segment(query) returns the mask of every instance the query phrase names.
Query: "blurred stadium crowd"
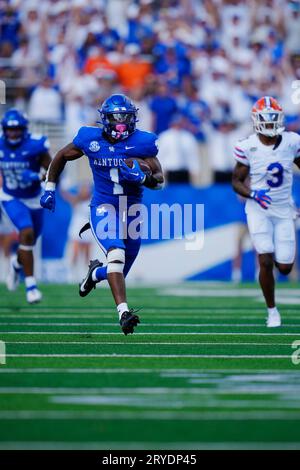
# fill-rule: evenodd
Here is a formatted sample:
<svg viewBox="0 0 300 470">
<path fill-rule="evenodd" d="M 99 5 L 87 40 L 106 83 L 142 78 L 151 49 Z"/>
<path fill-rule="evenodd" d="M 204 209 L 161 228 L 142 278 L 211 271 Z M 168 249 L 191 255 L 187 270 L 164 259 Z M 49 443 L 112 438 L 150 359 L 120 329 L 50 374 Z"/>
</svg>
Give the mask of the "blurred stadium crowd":
<svg viewBox="0 0 300 470">
<path fill-rule="evenodd" d="M 140 127 L 161 134 L 163 146 L 177 139 L 182 141 L 181 145 L 171 147 L 168 159 L 163 158 L 163 164 L 172 181 L 188 179 L 197 184 L 228 180 L 233 163 L 231 149 L 232 142 L 242 135 L 241 126 L 248 124 L 251 105 L 260 95 L 267 94 L 277 97 L 285 109 L 289 130 L 300 130 L 299 108 L 291 100 L 293 80 L 300 80 L 300 2 L 284 0 L 105 0 L 0 0 L 0 78 L 6 81 L 8 103 L 26 110 L 33 122 L 64 126 L 64 142 L 71 139 L 81 125 L 96 122 L 99 103 L 114 91 L 125 91 L 140 107 Z M 182 156 L 188 153 L 195 156 L 188 161 Z"/>
<path fill-rule="evenodd" d="M 38 0 L 0 0 L 0 78 L 6 85 L 6 104 L 0 108 L 14 106 L 26 111 L 34 129 L 47 134 L 50 139 L 52 153 L 70 141 L 82 125 L 95 124 L 98 118 L 97 110 L 104 99 L 113 92 L 124 92 L 134 100 L 139 109 L 139 128 L 156 132 L 159 136 L 159 155 L 169 183 L 191 183 L 197 186 L 229 182 L 234 162 L 232 151 L 235 141 L 251 132 L 250 106 L 262 95 L 271 95 L 277 98 L 284 108 L 288 130 L 300 131 L 299 105 L 292 99 L 295 83 L 300 85 L 300 0 Z M 68 238 L 73 245 L 71 259 L 72 266 L 76 265 L 79 252 L 83 250 L 84 261 L 89 259 L 92 240 L 85 240 L 86 246 L 78 239 L 78 227 L 88 218 L 89 183 L 90 173 L 84 158 L 67 168 L 65 181 L 61 185 L 61 195 L 72 207 L 73 216 Z M 240 279 L 240 270 L 242 243 L 245 235 L 245 218 L 241 205 L 241 230 L 237 238 L 237 256 L 233 263 L 233 278 Z M 6 248 L 6 236 L 0 234 L 0 244 L 8 255 L 12 239 Z"/>
</svg>

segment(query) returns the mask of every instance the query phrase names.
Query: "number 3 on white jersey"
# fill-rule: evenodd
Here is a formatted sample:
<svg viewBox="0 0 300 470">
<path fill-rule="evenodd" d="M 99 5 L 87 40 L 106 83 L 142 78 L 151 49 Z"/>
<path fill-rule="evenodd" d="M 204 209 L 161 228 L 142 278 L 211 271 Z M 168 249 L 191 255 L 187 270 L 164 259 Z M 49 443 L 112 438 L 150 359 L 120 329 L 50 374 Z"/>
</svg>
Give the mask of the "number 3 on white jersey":
<svg viewBox="0 0 300 470">
<path fill-rule="evenodd" d="M 110 177 L 113 183 L 114 183 L 113 190 L 113 194 L 115 195 L 119 195 L 124 194 L 124 192 L 123 188 L 119 182 L 119 175 L 118 168 L 113 168 L 111 169 L 110 170 Z"/>
<path fill-rule="evenodd" d="M 283 181 L 283 171 L 284 171 L 283 167 L 280 163 L 276 162 L 277 163 L 272 163 L 267 167 L 267 171 L 268 171 L 270 175 L 270 179 L 267 179 L 267 184 L 272 188 L 276 188 L 282 185 Z"/>
</svg>

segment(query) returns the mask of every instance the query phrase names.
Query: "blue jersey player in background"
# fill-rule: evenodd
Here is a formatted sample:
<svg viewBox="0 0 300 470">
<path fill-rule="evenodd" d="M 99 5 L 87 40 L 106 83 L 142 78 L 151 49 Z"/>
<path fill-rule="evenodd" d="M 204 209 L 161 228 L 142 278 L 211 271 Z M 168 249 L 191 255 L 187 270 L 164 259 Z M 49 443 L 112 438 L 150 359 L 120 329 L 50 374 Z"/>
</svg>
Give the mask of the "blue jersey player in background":
<svg viewBox="0 0 300 470">
<path fill-rule="evenodd" d="M 7 281 L 7 288 L 12 291 L 16 289 L 19 282 L 21 268 L 25 277 L 26 296 L 28 303 L 35 303 L 41 301 L 42 295 L 37 286 L 34 276 L 34 268 L 33 249 L 37 239 L 42 232 L 43 212 L 40 207 L 39 202 L 41 191 L 41 181 L 43 180 L 51 160 L 48 139 L 44 136 L 36 136 L 28 132 L 28 121 L 25 115 L 16 109 L 10 109 L 4 115 L 1 122 L 3 132 L 0 138 L 0 169 L 2 176 L 2 187 L 0 191 L 0 199 L 2 207 L 19 232 L 19 245 L 16 255 L 12 256 Z"/>
<path fill-rule="evenodd" d="M 41 206 L 54 211 L 56 182 L 67 161 L 75 160 L 86 154 L 93 174 L 94 184 L 94 190 L 90 208 L 90 224 L 93 235 L 106 256 L 108 265 L 104 266 L 97 260 L 91 261 L 86 277 L 79 286 L 79 293 L 83 298 L 95 287 L 97 282 L 107 279 L 111 289 L 117 308 L 121 327 L 125 335 L 132 333 L 139 322 L 139 317 L 128 307 L 126 295 L 125 278 L 137 256 L 141 241 L 139 237 L 124 236 L 124 231 L 129 226 L 131 218 L 127 211 L 134 204 L 140 204 L 144 186 L 154 189 L 159 189 L 163 183 L 163 176 L 160 164 L 156 157 L 158 150 L 156 143 L 157 135 L 136 129 L 137 115 L 137 109 L 127 96 L 120 94 L 109 96 L 99 111 L 103 128 L 88 126 L 80 128 L 78 133 L 72 142 L 57 153 L 49 168 L 45 194 L 41 197 Z M 150 167 L 151 171 L 144 174 L 136 158 L 142 159 Z M 133 163 L 131 169 L 124 161 L 129 158 L 133 158 Z M 126 206 L 120 203 L 122 198 L 126 200 Z"/>
</svg>

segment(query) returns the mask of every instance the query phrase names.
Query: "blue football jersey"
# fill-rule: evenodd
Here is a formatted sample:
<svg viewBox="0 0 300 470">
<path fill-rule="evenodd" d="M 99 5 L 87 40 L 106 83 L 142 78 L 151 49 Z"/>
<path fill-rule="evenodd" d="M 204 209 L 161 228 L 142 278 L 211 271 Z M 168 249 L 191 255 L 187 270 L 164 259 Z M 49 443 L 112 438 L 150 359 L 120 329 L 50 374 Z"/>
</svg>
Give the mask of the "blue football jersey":
<svg viewBox="0 0 300 470">
<path fill-rule="evenodd" d="M 100 127 L 85 126 L 80 128 L 77 134 L 73 140 L 74 145 L 80 149 L 88 157 L 94 180 L 94 191 L 91 206 L 97 205 L 105 202 L 112 203 L 117 203 L 119 195 L 128 196 L 128 202 L 133 203 L 138 202 L 142 199 L 143 186 L 132 183 L 122 180 L 119 170 L 120 161 L 129 158 L 146 158 L 156 156 L 158 152 L 157 143 L 157 136 L 150 132 L 141 131 L 137 129 L 126 139 L 110 143 L 103 135 Z"/>
<path fill-rule="evenodd" d="M 22 182 L 22 172 L 25 170 L 30 170 L 39 173 L 40 171 L 40 158 L 42 154 L 48 151 L 49 147 L 49 143 L 47 137 L 28 134 L 19 146 L 10 146 L 6 141 L 2 135 L 0 138 L 0 169 L 3 181 L 2 188 L 5 193 L 16 198 L 24 199 L 37 197 L 41 190 L 41 186 L 39 181 L 29 182 Z"/>
</svg>

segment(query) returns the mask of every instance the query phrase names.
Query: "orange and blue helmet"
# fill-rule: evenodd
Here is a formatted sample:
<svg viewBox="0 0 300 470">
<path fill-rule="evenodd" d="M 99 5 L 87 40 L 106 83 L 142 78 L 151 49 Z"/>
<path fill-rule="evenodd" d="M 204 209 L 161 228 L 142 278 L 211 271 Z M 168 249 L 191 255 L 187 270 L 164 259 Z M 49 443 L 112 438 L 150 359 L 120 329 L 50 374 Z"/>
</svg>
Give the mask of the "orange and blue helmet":
<svg viewBox="0 0 300 470">
<path fill-rule="evenodd" d="M 114 94 L 105 100 L 99 110 L 100 115 L 100 119 L 99 123 L 103 125 L 103 129 L 105 133 L 115 139 L 125 139 L 136 130 L 137 114 L 138 109 L 126 95 L 120 94 Z"/>
<path fill-rule="evenodd" d="M 284 114 L 282 108 L 276 100 L 272 97 L 268 96 L 265 96 L 256 101 L 252 109 L 252 119 L 254 124 L 254 128 L 257 133 L 270 137 L 274 137 L 278 135 L 282 134 L 285 128 L 283 125 L 284 119 Z"/>
</svg>

